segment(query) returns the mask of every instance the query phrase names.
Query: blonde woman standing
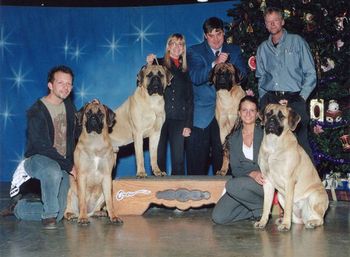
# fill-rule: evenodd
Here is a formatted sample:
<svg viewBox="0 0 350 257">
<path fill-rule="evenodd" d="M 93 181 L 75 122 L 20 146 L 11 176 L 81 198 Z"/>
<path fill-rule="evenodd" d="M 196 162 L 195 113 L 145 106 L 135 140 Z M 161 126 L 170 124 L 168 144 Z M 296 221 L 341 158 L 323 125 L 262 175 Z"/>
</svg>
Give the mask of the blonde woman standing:
<svg viewBox="0 0 350 257">
<path fill-rule="evenodd" d="M 165 66 L 169 69 L 173 76 L 170 86 L 167 87 L 164 94 L 166 119 L 162 128 L 158 148 L 158 165 L 162 171 L 166 171 L 166 157 L 167 143 L 170 142 L 171 160 L 172 165 L 171 175 L 185 175 L 184 160 L 184 147 L 185 137 L 190 136 L 193 119 L 193 97 L 192 86 L 189 74 L 187 70 L 186 49 L 185 37 L 181 34 L 176 33 L 169 36 L 166 45 L 164 57 L 159 59 L 153 54 L 149 54 L 146 59 L 148 64 L 154 64 L 158 63 Z"/>
</svg>

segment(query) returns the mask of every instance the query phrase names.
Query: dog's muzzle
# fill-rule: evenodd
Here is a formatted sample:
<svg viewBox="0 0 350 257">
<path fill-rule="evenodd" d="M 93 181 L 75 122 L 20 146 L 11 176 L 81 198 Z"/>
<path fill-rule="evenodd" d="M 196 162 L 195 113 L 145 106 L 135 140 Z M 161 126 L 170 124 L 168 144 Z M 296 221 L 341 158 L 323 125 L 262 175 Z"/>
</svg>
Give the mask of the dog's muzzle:
<svg viewBox="0 0 350 257">
<path fill-rule="evenodd" d="M 265 125 L 265 130 L 266 134 L 276 134 L 274 135 L 280 136 L 282 134 L 283 130 L 283 126 L 281 126 L 281 124 L 278 118 L 274 115 L 270 117 L 269 117 L 266 122 Z"/>
<path fill-rule="evenodd" d="M 162 95 L 163 95 L 164 91 L 164 86 L 163 88 L 162 82 L 160 76 L 154 75 L 156 76 L 152 76 L 149 81 L 150 81 L 148 87 L 147 86 L 148 94 L 151 95 L 155 94 Z"/>
<path fill-rule="evenodd" d="M 231 90 L 233 83 L 231 74 L 227 71 L 226 72 L 218 73 L 216 76 L 215 86 L 216 90 L 225 89 L 229 91 L 230 90 Z"/>
<path fill-rule="evenodd" d="M 95 132 L 99 134 L 101 134 L 104 125 L 103 122 L 104 115 L 103 114 L 99 109 L 97 113 L 92 113 L 91 110 L 87 113 L 87 116 L 86 127 L 87 133 Z"/>
</svg>

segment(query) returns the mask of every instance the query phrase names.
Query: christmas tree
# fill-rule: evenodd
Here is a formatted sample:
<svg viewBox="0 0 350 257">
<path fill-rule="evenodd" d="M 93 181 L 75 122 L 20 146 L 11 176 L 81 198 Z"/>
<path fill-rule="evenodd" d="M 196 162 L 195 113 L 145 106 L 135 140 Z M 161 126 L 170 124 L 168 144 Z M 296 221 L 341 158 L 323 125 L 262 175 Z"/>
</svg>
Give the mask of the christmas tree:
<svg viewBox="0 0 350 257">
<path fill-rule="evenodd" d="M 250 70 L 243 86 L 247 89 L 253 90 L 254 94 L 258 96 L 257 83 L 255 76 L 255 54 L 260 43 L 267 39 L 269 34 L 265 28 L 263 13 L 266 8 L 270 6 L 278 7 L 283 11 L 285 22 L 285 27 L 288 32 L 298 34 L 304 38 L 308 43 L 314 56 L 317 75 L 317 85 L 309 99 L 310 112 L 312 120 L 310 126 L 310 143 L 312 147 L 315 161 L 320 177 L 333 172 L 347 178 L 347 173 L 350 173 L 350 127 L 350 21 L 350 0 L 344 0 L 253 0 L 242 0 L 239 4 L 235 4 L 233 8 L 228 11 L 228 15 L 232 17 L 232 23 L 227 25 L 227 41 L 241 45 L 244 57 L 248 60 Z"/>
</svg>

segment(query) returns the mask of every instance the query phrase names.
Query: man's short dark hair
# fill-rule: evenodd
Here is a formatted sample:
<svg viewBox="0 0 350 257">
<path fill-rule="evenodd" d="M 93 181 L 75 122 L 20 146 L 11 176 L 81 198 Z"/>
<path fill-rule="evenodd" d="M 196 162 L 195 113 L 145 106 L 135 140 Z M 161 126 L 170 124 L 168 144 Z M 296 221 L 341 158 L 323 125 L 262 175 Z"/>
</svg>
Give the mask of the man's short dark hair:
<svg viewBox="0 0 350 257">
<path fill-rule="evenodd" d="M 216 17 L 211 17 L 204 21 L 203 28 L 204 34 L 210 33 L 212 31 L 216 29 L 224 31 L 224 24 L 222 20 Z"/>
<path fill-rule="evenodd" d="M 62 65 L 58 65 L 60 66 L 56 66 L 51 69 L 48 74 L 48 82 L 49 82 L 53 83 L 54 81 L 54 74 L 57 72 L 61 72 L 65 73 L 70 74 L 72 78 L 72 83 L 74 80 L 74 75 L 72 70 L 68 66 Z"/>
</svg>

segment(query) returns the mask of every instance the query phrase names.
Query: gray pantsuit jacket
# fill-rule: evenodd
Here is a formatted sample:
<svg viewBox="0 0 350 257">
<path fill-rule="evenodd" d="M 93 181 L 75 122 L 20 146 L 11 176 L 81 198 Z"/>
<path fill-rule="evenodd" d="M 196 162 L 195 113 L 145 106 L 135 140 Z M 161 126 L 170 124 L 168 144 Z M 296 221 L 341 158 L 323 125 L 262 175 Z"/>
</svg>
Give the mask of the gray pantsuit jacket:
<svg viewBox="0 0 350 257">
<path fill-rule="evenodd" d="M 251 171 L 260 170 L 258 163 L 258 155 L 263 136 L 263 131 L 259 124 L 254 128 L 253 151 L 253 160 L 247 159 L 244 154 L 242 148 L 243 142 L 242 131 L 240 128 L 232 134 L 229 139 L 230 157 L 230 163 L 233 177 L 228 180 L 225 187 L 226 188 L 226 192 L 218 202 L 215 207 L 212 214 L 212 218 L 215 223 L 222 224 L 229 224 L 239 220 L 251 218 L 257 218 L 261 216 L 263 205 L 263 187 L 257 183 L 250 177 L 248 175 Z"/>
</svg>

